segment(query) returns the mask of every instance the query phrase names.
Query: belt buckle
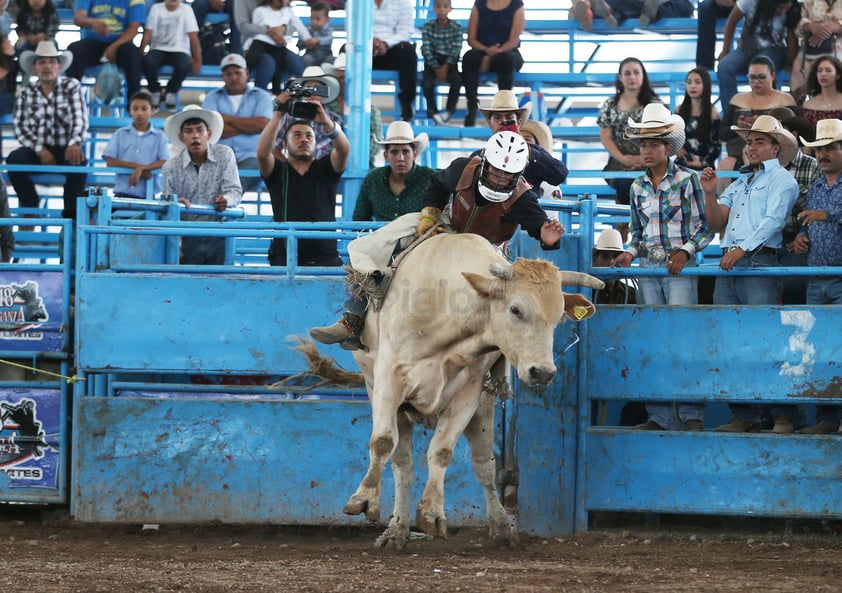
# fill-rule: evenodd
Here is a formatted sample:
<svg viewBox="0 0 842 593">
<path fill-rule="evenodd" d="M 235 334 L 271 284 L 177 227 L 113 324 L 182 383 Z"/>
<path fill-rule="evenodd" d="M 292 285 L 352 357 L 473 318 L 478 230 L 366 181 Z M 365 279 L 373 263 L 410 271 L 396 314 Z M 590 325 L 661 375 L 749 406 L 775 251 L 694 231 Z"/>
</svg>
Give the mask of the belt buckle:
<svg viewBox="0 0 842 593">
<path fill-rule="evenodd" d="M 655 263 L 661 263 L 667 260 L 667 252 L 663 247 L 657 246 L 649 250 L 647 256 L 650 262 Z"/>
</svg>

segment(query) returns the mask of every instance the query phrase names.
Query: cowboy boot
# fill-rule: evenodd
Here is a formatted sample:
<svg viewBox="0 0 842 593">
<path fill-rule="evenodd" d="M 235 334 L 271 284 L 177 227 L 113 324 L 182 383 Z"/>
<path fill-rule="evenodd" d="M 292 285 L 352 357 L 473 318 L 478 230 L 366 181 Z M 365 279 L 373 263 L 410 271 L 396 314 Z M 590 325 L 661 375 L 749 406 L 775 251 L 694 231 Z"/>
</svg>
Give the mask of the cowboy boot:
<svg viewBox="0 0 842 593">
<path fill-rule="evenodd" d="M 330 326 L 312 328 L 309 333 L 311 338 L 323 344 L 332 344 L 339 343 L 342 348 L 346 350 L 358 350 L 364 348 L 360 340 L 360 336 L 364 327 L 364 319 L 356 314 L 346 312 L 339 321 Z"/>
</svg>

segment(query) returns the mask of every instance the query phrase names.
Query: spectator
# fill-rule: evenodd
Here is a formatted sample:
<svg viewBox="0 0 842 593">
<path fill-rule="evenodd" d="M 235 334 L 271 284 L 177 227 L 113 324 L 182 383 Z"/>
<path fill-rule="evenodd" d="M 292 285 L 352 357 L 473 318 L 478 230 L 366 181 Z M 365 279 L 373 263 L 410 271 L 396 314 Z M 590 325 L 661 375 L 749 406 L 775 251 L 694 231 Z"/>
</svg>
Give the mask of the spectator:
<svg viewBox="0 0 842 593">
<path fill-rule="evenodd" d="M 20 65 L 26 81 L 33 75 L 38 79 L 22 85 L 15 100 L 14 119 L 15 135 L 21 146 L 8 155 L 7 164 L 14 165 L 78 166 L 87 164 L 82 146 L 88 130 L 88 117 L 85 98 L 80 81 L 62 76 L 72 63 L 73 55 L 68 51 L 59 53 L 52 41 L 41 41 L 35 51 L 26 51 L 21 54 Z M 39 198 L 30 172 L 9 172 L 9 177 L 22 208 L 35 208 L 39 207 Z M 87 182 L 87 173 L 65 173 L 63 217 L 76 219 L 76 198 L 84 192 Z"/>
<path fill-rule="evenodd" d="M 462 46 L 463 30 L 461 24 L 448 18 L 451 8 L 451 0 L 436 0 L 434 4 L 436 19 L 426 22 L 422 28 L 422 55 L 424 59 L 424 68 L 422 83 L 427 109 L 427 115 L 439 126 L 449 121 L 456 109 L 462 84 L 458 66 Z M 450 84 L 444 113 L 439 113 L 436 98 L 436 84 L 446 82 Z"/>
<path fill-rule="evenodd" d="M 815 125 L 822 119 L 842 119 L 842 61 L 835 57 L 828 55 L 815 60 L 811 65 L 805 84 L 806 95 L 810 98 L 805 101 L 800 109 L 800 115 Z"/>
<path fill-rule="evenodd" d="M 16 20 L 16 32 L 18 37 L 15 47 L 17 54 L 27 50 L 34 50 L 41 41 L 54 40 L 59 30 L 60 22 L 53 0 L 25 0 L 19 3 L 19 10 Z"/>
<path fill-rule="evenodd" d="M 712 107 L 712 82 L 709 72 L 703 68 L 695 68 L 688 73 L 686 80 L 686 89 L 684 99 L 677 112 L 685 122 L 685 145 L 678 153 L 676 161 L 680 164 L 695 170 L 701 170 L 706 167 L 715 167 L 722 150 L 719 138 L 720 117 L 718 111 Z"/>
<path fill-rule="evenodd" d="M 520 133 L 530 146 L 531 152 L 535 144 L 541 148 L 551 157 L 554 143 L 551 130 L 545 123 L 537 120 L 529 119 L 520 126 Z M 562 193 L 558 184 L 553 185 L 543 180 L 540 184 L 532 187 L 541 198 L 545 198 L 562 199 Z M 557 214 L 557 212 L 550 212 L 550 214 Z"/>
<path fill-rule="evenodd" d="M 520 36 L 525 28 L 525 8 L 522 0 L 475 0 L 470 15 L 468 26 L 468 43 L 471 47 L 463 57 L 463 78 L 467 101 L 467 113 L 464 123 L 465 127 L 474 127 L 478 105 L 479 73 L 490 71 L 496 72 L 498 90 L 511 90 L 514 84 L 514 73 L 520 70 L 524 62 L 518 49 L 520 45 Z"/>
<path fill-rule="evenodd" d="M 401 120 L 410 121 L 414 118 L 413 104 L 416 96 L 417 74 L 417 57 L 415 44 L 410 40 L 414 24 L 415 5 L 411 0 L 374 0 L 373 27 L 373 62 L 372 66 L 374 70 L 397 70 L 399 78 L 398 83 L 399 89 L 398 96 L 401 106 Z"/>
<path fill-rule="evenodd" d="M 15 247 L 15 239 L 12 225 L 2 225 L 0 228 L 0 263 L 8 263 L 12 261 Z M 11 218 L 6 184 L 0 175 L 0 218 Z"/>
<path fill-rule="evenodd" d="M 631 57 L 623 60 L 620 64 L 615 86 L 615 95 L 607 100 L 598 111 L 597 123 L 600 128 L 600 138 L 609 155 L 608 162 L 604 168 L 605 171 L 634 171 L 643 169 L 638 146 L 624 136 L 629 118 L 640 118 L 644 106 L 660 100 L 651 85 L 645 68 L 642 62 L 636 58 Z M 605 181 L 616 190 L 615 203 L 629 205 L 629 194 L 633 179 L 629 178 L 612 178 Z M 627 233 L 627 225 L 620 225 L 621 234 Z"/>
<path fill-rule="evenodd" d="M 119 197 L 137 198 L 144 199 L 151 197 L 150 193 L 159 195 L 162 185 L 159 175 L 153 178 L 153 171 L 160 169 L 170 157 L 169 145 L 165 133 L 151 125 L 150 120 L 154 109 L 152 96 L 147 91 L 139 91 L 129 99 L 129 113 L 133 120 L 132 124 L 116 130 L 103 151 L 103 156 L 108 167 L 121 167 L 133 169 L 131 174 L 120 173 L 115 175 L 113 194 Z M 154 179 L 152 192 L 148 193 L 147 184 L 150 179 Z"/>
<path fill-rule="evenodd" d="M 259 33 L 245 42 L 246 59 L 249 69 L 253 70 L 259 63 L 263 55 L 267 54 L 271 56 L 274 62 L 274 73 L 272 77 L 272 93 L 276 95 L 280 93 L 283 74 L 295 76 L 301 74 L 304 69 L 304 61 L 298 54 L 287 47 L 286 35 L 293 30 L 298 33 L 300 39 L 306 41 L 310 39 L 310 34 L 307 28 L 289 5 L 290 0 L 263 0 L 252 14 L 252 24 L 266 29 L 266 33 Z"/>
<path fill-rule="evenodd" d="M 87 67 L 99 65 L 102 57 L 122 68 L 125 75 L 127 97 L 133 96 L 140 89 L 141 67 L 141 54 L 134 41 L 140 27 L 145 24 L 146 16 L 144 0 L 75 0 L 74 24 L 82 30 L 82 38 L 78 41 L 71 43 L 67 50 L 73 55 L 73 60 L 67 72 L 68 76 L 81 81 Z"/>
<path fill-rule="evenodd" d="M 297 119 L 289 125 L 286 134 L 287 160 L 276 158 L 272 150 L 292 95 L 287 90 L 276 97 L 275 110 L 269 123 L 260 136 L 257 152 L 259 170 L 270 194 L 274 222 L 301 221 L 310 222 L 335 221 L 337 187 L 348 161 L 350 145 L 339 124 L 331 119 L 321 103 L 314 96 L 306 99 L 318 109 L 314 121 Z M 343 263 L 339 257 L 335 239 L 303 239 L 298 241 L 298 266 L 339 266 Z M 269 249 L 269 261 L 272 266 L 287 266 L 287 248 L 285 239 L 274 238 Z M 324 127 L 334 147 L 324 157 L 316 158 L 316 135 L 314 122 Z"/>
<path fill-rule="evenodd" d="M 233 8 L 237 29 L 242 37 L 243 46 L 250 44 L 250 40 L 259 34 L 271 35 L 286 34 L 280 28 L 272 30 L 270 34 L 269 27 L 252 23 L 252 15 L 261 0 L 236 0 Z M 266 89 L 272 81 L 275 68 L 275 62 L 271 55 L 264 54 L 256 65 L 250 68 L 250 72 L 254 75 L 254 83 L 257 88 Z M 238 50 L 234 50 L 232 46 L 232 53 L 242 53 Z M 198 2 L 208 0 L 195 0 L 194 5 Z"/>
<path fill-rule="evenodd" d="M 663 18 L 685 18 L 692 17 L 695 7 L 689 0 L 604 0 L 605 4 L 611 9 L 611 14 L 621 23 L 627 19 L 638 18 L 640 26 L 647 27 L 652 23 Z"/>
<path fill-rule="evenodd" d="M 735 4 L 735 0 L 704 0 L 698 3 L 697 14 L 697 36 L 696 67 L 712 71 L 716 68 L 714 63 L 716 39 L 717 21 L 728 17 Z"/>
<path fill-rule="evenodd" d="M 242 176 L 242 171 L 257 171 L 257 145 L 260 134 L 269 122 L 272 115 L 272 96 L 266 91 L 248 85 L 249 75 L 245 59 L 238 54 L 228 54 L 220 64 L 224 86 L 208 93 L 202 104 L 202 108 L 220 113 L 223 120 L 223 128 L 219 143 L 230 147 L 234 152 L 240 174 L 240 180 L 243 191 L 253 191 L 260 181 L 260 176 Z"/>
<path fill-rule="evenodd" d="M 807 254 L 807 265 L 812 266 L 842 267 L 842 187 L 842 122 L 838 118 L 818 121 L 815 141 L 811 142 L 801 139 L 804 144 L 814 148 L 822 174 L 809 190 L 803 210 L 797 216 L 803 225 L 795 241 L 795 253 Z M 816 276 L 810 278 L 807 290 L 807 304 L 822 305 L 842 305 L 842 279 L 838 276 Z M 817 405 L 817 424 L 800 430 L 804 434 L 830 434 L 840 429 L 840 405 Z"/>
<path fill-rule="evenodd" d="M 801 19 L 797 29 L 798 34 L 801 41 L 800 48 L 792 66 L 790 83 L 790 87 L 796 96 L 803 96 L 802 88 L 806 78 L 805 74 L 810 70 L 813 62 L 820 56 L 827 55 L 837 56 L 837 52 L 842 51 L 842 41 L 838 38 L 842 30 L 842 7 L 835 2 L 829 2 L 825 0 L 802 0 Z"/>
<path fill-rule="evenodd" d="M 382 132 L 383 126 L 381 113 L 378 107 L 371 102 L 369 144 L 370 148 L 369 169 L 374 168 L 377 155 L 381 152 L 381 147 L 380 143 L 382 136 Z M 327 75 L 335 77 L 339 81 L 340 87 L 340 91 L 336 101 L 336 113 L 344 115 L 345 111 L 344 97 L 345 95 L 344 89 L 345 77 L 346 54 L 342 51 L 332 64 L 323 64 L 322 68 Z"/>
<path fill-rule="evenodd" d="M 744 138 L 732 130 L 750 128 L 759 115 L 767 114 L 774 108 L 786 107 L 791 108 L 795 106 L 795 102 L 791 95 L 775 90 L 775 69 L 771 59 L 763 55 L 758 55 L 752 59 L 748 67 L 748 75 L 750 91 L 736 95 L 726 111 L 723 120 L 723 125 L 731 128 L 723 127 L 721 137 L 725 141 L 727 154 L 719 164 L 718 170 L 738 170 L 743 163 Z"/>
<path fill-rule="evenodd" d="M 366 176 L 362 183 L 353 214 L 353 221 L 390 221 L 409 212 L 419 212 L 423 206 L 423 195 L 435 170 L 415 163 L 418 157 L 428 144 L 429 139 L 426 133 L 415 135 L 409 123 L 395 120 L 388 128 L 385 140 L 380 143 L 384 146 L 385 166 L 371 170 Z"/>
<path fill-rule="evenodd" d="M 724 30 L 723 47 L 719 57 L 718 76 L 721 106 L 724 113 L 737 91 L 736 77 L 743 73 L 755 57 L 764 56 L 771 60 L 773 73 L 777 70 L 789 69 L 797 51 L 797 41 L 795 30 L 800 18 L 800 5 L 792 0 L 738 0 L 729 16 Z M 731 46 L 737 24 L 745 17 L 737 51 L 731 52 Z"/>
<path fill-rule="evenodd" d="M 0 116 L 9 114 L 13 112 L 17 85 L 17 77 L 19 69 L 19 63 L 14 58 L 14 49 L 11 43 L 7 37 L 0 35 Z"/>
<path fill-rule="evenodd" d="M 328 95 L 325 97 L 314 95 L 313 99 L 324 105 L 332 104 L 340 94 L 340 83 L 335 77 L 326 75 L 320 67 L 314 66 L 306 68 L 301 78 L 289 79 L 307 87 L 320 85 Z M 332 140 L 322 124 L 316 121 L 313 126 L 316 138 L 315 159 L 319 159 L 329 154 L 333 148 Z M 274 154 L 276 158 L 285 159 L 286 140 L 288 128 L 299 117 L 289 113 L 284 113 L 276 140 Z M 333 123 L 342 127 L 343 123 L 341 116 L 328 108 L 324 109 Z"/>
<path fill-rule="evenodd" d="M 532 106 L 531 102 L 521 107 L 514 93 L 509 90 L 501 90 L 496 93 L 489 105 L 480 109 L 493 134 L 503 131 L 510 131 L 520 134 L 520 127 L 528 120 Z M 551 186 L 557 186 L 564 182 L 568 173 L 566 166 L 539 145 L 533 143 L 529 146 L 529 158 L 525 168 L 522 173 L 523 178 L 534 187 L 539 187 L 545 182 Z M 480 151 L 475 151 L 472 156 L 481 156 Z"/>
<path fill-rule="evenodd" d="M 167 0 L 156 4 L 150 8 L 140 47 L 141 55 L 147 47 L 149 51 L 142 58 L 143 69 L 155 109 L 163 102 L 168 109 L 175 109 L 179 90 L 190 72 L 196 73 L 201 69 L 202 58 L 198 35 L 198 27 L 193 10 L 179 0 Z M 161 86 L 158 80 L 159 67 L 163 65 L 170 65 L 173 69 L 172 77 L 166 86 L 162 99 Z"/>
<path fill-rule="evenodd" d="M 167 136 L 173 145 L 175 154 L 165 164 L 162 171 L 164 195 L 178 195 L 178 201 L 188 209 L 194 204 L 212 205 L 219 212 L 239 204 L 242 194 L 235 157 L 231 148 L 217 143 L 222 133 L 223 119 L 219 113 L 203 109 L 195 105 L 188 105 L 182 111 L 167 118 L 164 127 Z M 220 236 L 183 236 L 181 250 L 181 263 L 188 265 L 220 265 L 225 263 L 225 238 Z M 210 215 L 190 214 L 182 213 L 182 220 L 220 220 Z"/>
<path fill-rule="evenodd" d="M 616 229 L 608 228 L 601 232 L 592 253 L 592 266 L 597 267 L 614 267 L 614 260 L 619 255 L 625 253 L 621 235 Z M 633 278 L 627 281 L 619 279 L 606 280 L 604 289 L 594 291 L 592 301 L 596 304 L 633 304 L 637 303 L 635 286 Z"/>
<path fill-rule="evenodd" d="M 602 0 L 572 0 L 571 9 L 572 17 L 579 21 L 583 30 L 587 32 L 591 31 L 593 27 L 593 18 L 600 18 L 604 20 L 606 25 L 610 27 L 617 27 L 619 23 L 612 13 L 610 7 Z"/>
<path fill-rule="evenodd" d="M 697 276 L 680 276 L 684 268 L 696 266 L 695 255 L 709 244 L 714 236 L 706 219 L 704 196 L 696 173 L 670 160 L 685 144 L 684 120 L 659 102 L 644 107 L 640 123 L 629 118 L 628 138 L 639 145 L 644 174 L 633 182 L 631 189 L 631 237 L 628 249 L 614 258 L 613 266 L 629 267 L 635 257 L 640 257 L 640 267 L 666 269 L 671 277 L 647 276 L 638 279 L 639 302 L 646 305 L 696 305 L 698 300 Z M 704 406 L 699 404 L 648 403 L 646 407 L 649 414 L 648 420 L 635 428 L 646 430 L 679 430 L 698 431 L 703 429 Z"/>
<path fill-rule="evenodd" d="M 798 185 L 790 173 L 782 167 L 797 154 L 798 142 L 775 118 L 768 115 L 760 115 L 749 128 L 734 128 L 746 141 L 747 165 L 738 179 L 717 198 L 717 176 L 712 168 L 705 168 L 701 177 L 708 220 L 714 232 L 725 231 L 721 243 L 723 251 L 719 267 L 726 272 L 736 268 L 772 268 L 778 266 L 777 252 L 782 244 L 782 232 L 786 219 L 798 196 Z M 714 305 L 774 305 L 780 302 L 780 284 L 775 276 L 736 276 L 726 274 L 717 276 L 714 292 Z M 716 429 L 725 432 L 756 432 L 762 429 L 762 406 L 749 404 L 730 404 L 732 420 Z M 795 420 L 794 406 L 772 406 L 775 425 L 772 432 L 782 434 L 793 433 Z"/>
<path fill-rule="evenodd" d="M 310 5 L 310 23 L 308 29 L 311 38 L 305 41 L 299 38 L 298 46 L 305 50 L 302 58 L 305 66 L 318 66 L 328 63 L 333 63 L 334 57 L 332 52 L 333 30 L 330 24 L 330 5 L 325 2 L 320 1 Z"/>
<path fill-rule="evenodd" d="M 230 28 L 230 33 L 228 47 L 232 53 L 242 53 L 243 49 L 241 34 L 241 26 L 240 19 L 236 17 L 237 6 L 246 0 L 193 0 L 192 6 L 197 23 L 200 28 L 206 25 L 207 15 L 211 13 L 220 14 L 227 14 Z M 248 0 L 254 3 L 248 11 L 249 19 L 257 0 Z"/>
</svg>

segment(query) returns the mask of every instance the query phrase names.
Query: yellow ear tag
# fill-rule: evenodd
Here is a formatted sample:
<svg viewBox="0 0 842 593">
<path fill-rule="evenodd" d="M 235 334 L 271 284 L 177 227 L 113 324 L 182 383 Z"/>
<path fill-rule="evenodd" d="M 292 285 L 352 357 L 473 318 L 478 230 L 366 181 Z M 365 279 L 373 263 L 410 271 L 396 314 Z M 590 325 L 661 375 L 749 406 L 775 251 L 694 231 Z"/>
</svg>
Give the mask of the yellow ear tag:
<svg viewBox="0 0 842 593">
<path fill-rule="evenodd" d="M 583 306 L 574 306 L 573 310 L 574 316 L 576 320 L 581 320 L 585 318 L 588 314 L 588 308 Z"/>
</svg>

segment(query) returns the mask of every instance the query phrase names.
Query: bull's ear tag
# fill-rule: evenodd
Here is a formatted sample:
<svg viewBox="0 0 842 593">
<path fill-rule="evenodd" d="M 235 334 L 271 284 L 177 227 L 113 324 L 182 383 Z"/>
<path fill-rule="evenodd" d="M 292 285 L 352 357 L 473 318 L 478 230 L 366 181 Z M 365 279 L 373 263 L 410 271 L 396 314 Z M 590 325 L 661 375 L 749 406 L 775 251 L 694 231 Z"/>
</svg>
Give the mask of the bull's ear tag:
<svg viewBox="0 0 842 593">
<path fill-rule="evenodd" d="M 577 331 L 573 330 L 571 334 L 567 339 L 561 346 L 561 352 L 563 353 L 567 351 L 579 342 L 579 337 Z"/>
<path fill-rule="evenodd" d="M 576 320 L 579 321 L 583 319 L 588 315 L 589 309 L 586 307 L 579 305 L 573 307 L 573 313 Z"/>
</svg>

